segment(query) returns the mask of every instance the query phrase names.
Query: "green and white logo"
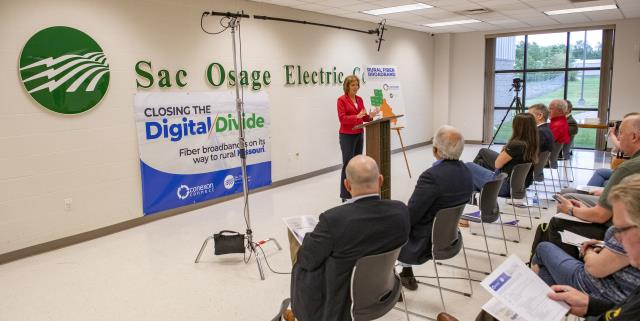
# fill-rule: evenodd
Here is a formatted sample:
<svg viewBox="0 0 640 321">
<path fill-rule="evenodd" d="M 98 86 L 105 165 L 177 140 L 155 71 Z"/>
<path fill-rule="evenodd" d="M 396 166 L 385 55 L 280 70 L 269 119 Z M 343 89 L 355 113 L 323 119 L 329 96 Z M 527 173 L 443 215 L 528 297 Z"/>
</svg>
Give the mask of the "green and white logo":
<svg viewBox="0 0 640 321">
<path fill-rule="evenodd" d="M 30 38 L 21 52 L 19 70 L 22 81 L 27 91 L 39 104 L 52 111 L 65 114 L 76 114 L 84 112 L 92 108 L 100 102 L 107 90 L 110 78 L 109 67 L 106 57 L 101 47 L 88 35 L 76 29 L 62 26 L 56 26 L 41 30 Z"/>
</svg>

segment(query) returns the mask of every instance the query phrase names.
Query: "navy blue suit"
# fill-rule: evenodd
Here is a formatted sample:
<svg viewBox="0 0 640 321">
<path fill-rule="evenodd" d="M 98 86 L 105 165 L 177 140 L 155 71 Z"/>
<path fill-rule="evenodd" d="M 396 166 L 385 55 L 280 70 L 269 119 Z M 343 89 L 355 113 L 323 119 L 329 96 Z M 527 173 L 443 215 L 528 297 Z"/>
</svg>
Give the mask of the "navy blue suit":
<svg viewBox="0 0 640 321">
<path fill-rule="evenodd" d="M 411 222 L 411 230 L 408 243 L 402 249 L 399 258 L 399 262 L 416 265 L 424 263 L 432 258 L 432 246 L 431 239 L 433 219 L 439 210 L 467 203 L 470 199 L 473 189 L 472 174 L 463 162 L 455 160 L 442 160 L 421 174 L 408 204 Z"/>
<path fill-rule="evenodd" d="M 546 122 L 537 127 L 538 131 L 539 139 L 539 152 L 551 151 L 553 147 L 554 140 L 553 135 L 549 126 Z"/>
</svg>

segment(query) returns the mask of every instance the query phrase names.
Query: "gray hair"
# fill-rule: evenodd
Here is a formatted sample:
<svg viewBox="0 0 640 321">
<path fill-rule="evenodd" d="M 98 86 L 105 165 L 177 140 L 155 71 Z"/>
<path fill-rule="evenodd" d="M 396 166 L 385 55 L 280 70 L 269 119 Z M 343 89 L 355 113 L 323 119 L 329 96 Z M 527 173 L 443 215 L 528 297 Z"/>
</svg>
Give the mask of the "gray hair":
<svg viewBox="0 0 640 321">
<path fill-rule="evenodd" d="M 373 188 L 377 186 L 379 171 L 377 164 L 373 158 L 363 155 L 357 155 L 350 160 L 345 170 L 347 179 L 352 186 L 363 188 Z"/>
<path fill-rule="evenodd" d="M 622 203 L 628 214 L 631 221 L 636 224 L 640 224 L 640 174 L 635 174 L 626 177 L 620 181 L 621 182 L 613 187 L 608 195 L 608 201 L 610 205 L 614 201 L 618 201 Z"/>
<path fill-rule="evenodd" d="M 547 107 L 543 104 L 542 103 L 538 103 L 530 106 L 529 109 L 542 115 L 545 122 L 548 120 L 549 115 L 549 111 Z"/>
<path fill-rule="evenodd" d="M 640 131 L 640 113 L 636 112 L 633 112 L 626 114 L 623 119 L 624 121 L 629 123 L 629 126 L 631 126 L 632 130 L 636 131 Z"/>
<path fill-rule="evenodd" d="M 566 113 L 568 109 L 568 106 L 566 101 L 561 99 L 555 99 L 550 102 L 549 107 L 550 108 L 556 107 L 561 109 L 563 113 Z"/>
<path fill-rule="evenodd" d="M 444 125 L 438 129 L 434 137 L 433 143 L 433 147 L 437 148 L 437 155 L 443 159 L 454 160 L 458 160 L 462 153 L 464 146 L 464 140 L 463 136 L 459 130 L 452 126 Z"/>
</svg>

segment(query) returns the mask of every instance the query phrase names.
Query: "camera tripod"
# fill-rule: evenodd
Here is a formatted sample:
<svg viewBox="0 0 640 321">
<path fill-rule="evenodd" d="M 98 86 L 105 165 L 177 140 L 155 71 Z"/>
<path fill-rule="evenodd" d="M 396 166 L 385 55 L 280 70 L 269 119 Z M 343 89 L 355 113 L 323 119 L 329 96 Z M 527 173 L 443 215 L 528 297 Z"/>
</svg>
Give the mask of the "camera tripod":
<svg viewBox="0 0 640 321">
<path fill-rule="evenodd" d="M 516 81 L 517 78 L 515 78 L 512 87 L 509 91 L 515 91 L 515 96 L 510 104 L 510 105 L 502 119 L 494 135 L 489 144 L 490 148 L 493 144 L 510 111 L 515 107 L 515 113 L 518 114 L 526 112 L 521 100 L 519 96 L 521 89 L 520 84 L 520 80 Z"/>
</svg>

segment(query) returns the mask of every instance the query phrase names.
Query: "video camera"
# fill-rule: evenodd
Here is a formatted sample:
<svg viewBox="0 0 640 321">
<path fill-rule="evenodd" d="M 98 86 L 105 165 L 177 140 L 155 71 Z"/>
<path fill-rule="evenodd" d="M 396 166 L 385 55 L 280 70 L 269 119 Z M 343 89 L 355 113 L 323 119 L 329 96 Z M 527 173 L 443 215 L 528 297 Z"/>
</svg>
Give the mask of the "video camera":
<svg viewBox="0 0 640 321">
<path fill-rule="evenodd" d="M 524 80 L 520 78 L 513 78 L 512 90 L 519 91 L 521 90 L 522 85 L 524 82 Z"/>
</svg>

